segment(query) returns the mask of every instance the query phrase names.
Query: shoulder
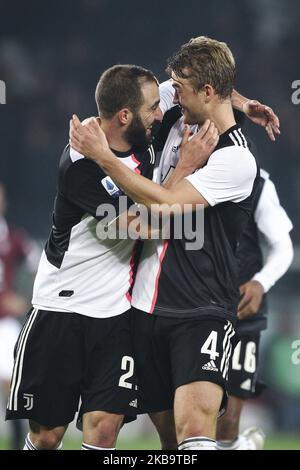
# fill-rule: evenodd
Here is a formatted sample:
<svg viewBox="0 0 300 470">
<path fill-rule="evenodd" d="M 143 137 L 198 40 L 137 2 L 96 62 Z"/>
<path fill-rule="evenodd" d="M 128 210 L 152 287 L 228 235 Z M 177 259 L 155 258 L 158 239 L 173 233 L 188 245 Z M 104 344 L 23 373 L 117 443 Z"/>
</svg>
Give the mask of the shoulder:
<svg viewBox="0 0 300 470">
<path fill-rule="evenodd" d="M 68 145 L 63 152 L 60 160 L 58 176 L 58 191 L 59 193 L 68 197 L 72 194 L 73 195 L 79 190 L 86 187 L 100 183 L 107 176 L 102 169 L 95 163 L 73 149 Z"/>
<path fill-rule="evenodd" d="M 165 81 L 159 85 L 160 101 L 160 108 L 163 113 L 167 112 L 166 111 L 174 106 L 173 102 L 174 92 L 175 92 L 173 87 L 172 84 L 171 80 L 167 80 Z"/>
<path fill-rule="evenodd" d="M 74 178 L 81 180 L 86 180 L 87 177 L 91 177 L 95 176 L 97 177 L 102 176 L 102 177 L 106 176 L 102 169 L 94 162 L 88 159 L 83 155 L 73 149 L 68 145 L 64 150 L 61 157 L 59 167 L 59 182 L 62 183 Z"/>
<path fill-rule="evenodd" d="M 271 179 L 269 173 L 263 169 L 260 169 L 260 178 L 262 182 L 262 188 L 263 186 L 262 193 L 262 197 L 269 197 L 275 199 L 273 200 L 278 200 L 278 197 L 276 187 L 274 183 Z"/>
<path fill-rule="evenodd" d="M 272 203 L 278 205 L 280 204 L 278 194 L 275 185 L 271 179 L 270 179 L 268 174 L 267 173 L 268 177 L 267 178 L 263 177 L 261 173 L 260 175 L 262 183 L 262 189 L 260 197 L 260 202 L 268 200 L 274 202 Z"/>
<path fill-rule="evenodd" d="M 256 176 L 257 170 L 257 166 L 256 161 L 254 156 L 249 149 L 241 146 L 227 146 L 213 152 L 208 161 L 207 166 L 215 166 L 231 172 L 236 173 L 240 172 L 244 174 L 250 173 L 251 175 Z"/>
<path fill-rule="evenodd" d="M 261 168 L 260 169 L 260 177 L 265 180 L 268 180 L 270 177 L 269 173 L 265 170 Z"/>
</svg>

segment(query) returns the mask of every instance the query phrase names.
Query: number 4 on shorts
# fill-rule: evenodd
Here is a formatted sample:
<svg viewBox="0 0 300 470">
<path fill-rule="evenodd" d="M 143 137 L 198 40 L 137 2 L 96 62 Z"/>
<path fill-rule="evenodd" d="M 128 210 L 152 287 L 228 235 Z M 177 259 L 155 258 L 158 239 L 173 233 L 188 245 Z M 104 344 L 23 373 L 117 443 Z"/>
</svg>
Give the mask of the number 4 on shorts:
<svg viewBox="0 0 300 470">
<path fill-rule="evenodd" d="M 209 335 L 203 345 L 201 349 L 201 353 L 208 354 L 210 355 L 210 360 L 215 360 L 218 356 L 219 358 L 219 354 L 216 349 L 217 349 L 217 340 L 218 332 L 213 330 Z"/>
</svg>

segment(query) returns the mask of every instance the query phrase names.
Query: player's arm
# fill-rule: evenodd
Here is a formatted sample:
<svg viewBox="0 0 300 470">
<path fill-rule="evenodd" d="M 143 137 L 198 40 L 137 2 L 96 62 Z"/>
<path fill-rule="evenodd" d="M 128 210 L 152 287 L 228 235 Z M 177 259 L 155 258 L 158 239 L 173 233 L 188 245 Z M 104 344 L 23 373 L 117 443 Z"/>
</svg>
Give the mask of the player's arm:
<svg viewBox="0 0 300 470">
<path fill-rule="evenodd" d="M 151 213 L 144 207 L 142 211 L 139 204 L 135 204 L 130 207 L 128 211 L 122 213 L 114 220 L 106 225 L 107 233 L 118 238 L 126 237 L 135 239 L 139 238 L 145 241 L 147 240 L 160 239 L 164 237 L 164 230 L 163 221 L 159 213 Z M 195 156 L 191 145 L 186 146 L 189 140 L 190 134 L 189 126 L 186 126 L 181 145 L 181 153 L 179 162 L 171 176 L 163 187 L 170 189 L 184 179 L 187 171 L 184 171 L 185 161 L 189 162 L 189 168 L 188 173 L 192 173 L 196 168 L 205 163 L 212 150 L 209 142 L 202 150 L 202 159 L 199 159 L 199 151 Z M 216 136 L 216 144 L 219 138 Z M 90 121 L 85 121 L 85 125 Z"/>
<path fill-rule="evenodd" d="M 144 205 L 149 209 L 151 208 L 163 212 L 164 205 L 168 207 L 177 204 L 177 209 L 181 210 L 185 204 L 192 204 L 194 209 L 197 204 L 208 205 L 207 201 L 199 193 L 189 182 L 182 179 L 194 171 L 196 167 L 201 167 L 208 158 L 209 155 L 213 150 L 218 140 L 217 130 L 213 124 L 207 121 L 197 134 L 182 147 L 182 151 L 185 156 L 181 158 L 173 178 L 173 185 L 171 189 L 164 188 L 129 170 L 122 163 L 118 161 L 110 150 L 105 135 L 95 120 L 88 126 L 83 127 L 78 119 L 75 115 L 70 124 L 70 143 L 73 148 L 80 151 L 93 160 L 100 166 L 105 173 L 109 174 L 118 186 L 122 188 L 127 195 L 136 202 Z M 209 152 L 203 153 L 204 149 L 210 148 Z M 179 183 L 174 186 L 174 177 Z M 189 158 L 191 154 L 194 158 Z"/>
<path fill-rule="evenodd" d="M 293 225 L 286 212 L 280 203 L 274 183 L 269 179 L 267 179 L 263 188 L 261 196 L 254 214 L 256 223 L 260 232 L 263 236 L 268 246 L 268 254 L 262 270 L 253 277 L 263 284 L 264 292 L 268 292 L 271 287 L 286 273 L 293 259 L 293 247 L 290 235 Z"/>
<path fill-rule="evenodd" d="M 251 100 L 245 97 L 240 94 L 234 89 L 231 98 L 233 107 L 238 110 L 244 112 L 251 121 L 265 128 L 268 135 L 271 140 L 275 142 L 275 134 L 280 134 L 280 122 L 278 117 L 270 107 L 263 104 L 256 100 Z"/>
<path fill-rule="evenodd" d="M 126 212 L 120 215 L 108 229 L 113 230 L 118 234 L 123 233 L 128 229 L 128 236 L 131 238 L 138 233 L 141 239 L 146 240 L 158 239 L 163 238 L 164 232 L 163 222 L 159 214 L 151 213 L 148 211 L 141 210 L 140 205 L 136 204 Z M 171 176 L 163 186 L 167 189 L 171 189 L 184 179 L 186 172 L 184 169 L 185 164 L 189 168 L 188 172 L 191 173 L 197 168 L 205 163 L 212 150 L 209 142 L 207 145 L 203 144 L 202 153 L 202 161 L 199 157 L 199 152 L 197 148 L 195 153 L 192 144 L 187 145 L 188 142 L 191 135 L 189 126 L 186 126 L 180 148 L 181 150 L 179 162 L 176 167 Z M 215 141 L 218 142 L 218 137 L 215 130 L 214 134 L 216 135 Z M 208 128 L 208 123 L 206 125 Z"/>
<path fill-rule="evenodd" d="M 261 304 L 264 293 L 267 293 L 270 289 L 287 271 L 293 259 L 293 245 L 289 233 L 293 226 L 285 211 L 280 204 L 274 184 L 270 180 L 266 180 L 259 202 L 255 211 L 255 221 L 261 234 L 267 243 L 267 255 L 262 269 L 254 275 L 252 279 L 240 287 L 240 292 L 243 296 L 238 308 L 238 317 L 242 319 L 257 313 Z"/>
<path fill-rule="evenodd" d="M 106 224 L 105 230 L 109 238 L 116 238 L 121 239 L 128 238 L 136 240 L 136 239 L 140 239 L 144 241 L 149 240 L 159 239 L 163 238 L 163 227 L 159 215 L 154 214 L 150 214 L 148 210 L 144 207 L 141 208 L 139 204 L 132 204 L 127 211 L 123 212 L 114 220 Z"/>
<path fill-rule="evenodd" d="M 244 319 L 257 313 L 261 304 L 263 296 L 285 273 L 288 269 L 293 259 L 293 245 L 289 234 L 287 234 L 280 240 L 269 245 L 268 246 L 268 254 L 262 270 L 255 274 L 255 275 L 251 280 L 240 286 L 240 293 L 242 297 L 238 307 L 238 319 Z"/>
<path fill-rule="evenodd" d="M 180 181 L 169 189 L 160 186 L 130 171 L 116 159 L 110 150 L 104 134 L 95 121 L 91 130 L 82 127 L 78 118 L 74 115 L 70 128 L 70 142 L 73 147 L 82 151 L 87 156 L 95 161 L 135 202 L 142 204 L 148 208 L 162 214 L 176 214 L 185 211 L 197 210 L 199 205 L 206 207 L 227 201 L 239 202 L 250 195 L 257 170 L 255 160 L 245 149 L 238 147 L 222 149 L 212 155 L 205 167 L 201 168 L 192 174 L 188 163 L 184 158 L 177 168 L 177 177 Z M 204 140 L 214 148 L 216 138 L 213 133 L 201 129 L 198 134 L 186 143 L 190 151 L 195 150 L 195 155 L 200 155 L 197 146 L 201 147 Z M 218 153 L 222 151 L 222 157 Z"/>
</svg>

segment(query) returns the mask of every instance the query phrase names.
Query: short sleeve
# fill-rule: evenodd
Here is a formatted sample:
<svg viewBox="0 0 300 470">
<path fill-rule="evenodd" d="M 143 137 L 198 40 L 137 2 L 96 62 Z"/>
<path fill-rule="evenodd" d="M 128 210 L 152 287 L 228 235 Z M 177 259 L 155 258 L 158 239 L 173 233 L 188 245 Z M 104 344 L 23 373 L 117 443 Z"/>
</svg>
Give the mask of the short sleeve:
<svg viewBox="0 0 300 470">
<path fill-rule="evenodd" d="M 249 150 L 241 147 L 233 146 L 229 146 L 215 151 L 208 160 L 207 165 L 186 178 L 207 201 L 210 206 L 214 206 L 221 203 L 230 201 L 236 203 L 240 202 L 247 198 L 252 193 L 253 185 L 257 172 L 257 168 L 255 159 Z"/>
</svg>

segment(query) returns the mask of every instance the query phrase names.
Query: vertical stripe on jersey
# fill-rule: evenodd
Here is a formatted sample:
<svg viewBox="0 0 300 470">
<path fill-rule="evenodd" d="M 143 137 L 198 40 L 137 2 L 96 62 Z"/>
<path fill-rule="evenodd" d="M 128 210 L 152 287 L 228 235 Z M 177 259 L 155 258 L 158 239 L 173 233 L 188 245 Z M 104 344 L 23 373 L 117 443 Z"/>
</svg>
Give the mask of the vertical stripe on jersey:
<svg viewBox="0 0 300 470">
<path fill-rule="evenodd" d="M 155 287 L 154 294 L 152 300 L 150 312 L 150 314 L 152 314 L 155 307 L 156 302 L 158 293 L 158 287 L 159 279 L 161 272 L 162 266 L 162 262 L 166 253 L 167 248 L 169 243 L 169 240 L 165 240 L 164 243 L 162 251 L 159 257 L 159 266 L 157 274 L 155 280 Z"/>
<path fill-rule="evenodd" d="M 155 152 L 153 146 L 151 145 L 148 150 L 150 154 L 150 163 L 153 164 L 155 163 Z"/>
<path fill-rule="evenodd" d="M 220 369 L 224 378 L 226 378 L 228 372 L 229 362 L 229 361 L 231 357 L 231 351 L 232 347 L 231 342 L 231 338 L 234 336 L 235 332 L 231 323 L 231 322 L 227 321 L 226 325 L 224 326 L 225 332 L 226 330 L 223 342 L 223 354 Z"/>
<path fill-rule="evenodd" d="M 243 134 L 240 128 L 236 130 L 233 130 L 233 132 L 229 133 L 229 136 L 235 146 L 241 146 L 245 148 L 249 148 L 248 147 L 247 141 Z"/>
<path fill-rule="evenodd" d="M 234 132 L 237 132 L 239 134 L 243 142 L 243 146 L 246 148 L 248 148 L 247 140 L 246 139 L 240 128 L 236 131 Z"/>
<path fill-rule="evenodd" d="M 141 163 L 136 157 L 133 153 L 131 156 L 132 161 L 138 165 L 134 168 L 134 172 L 138 173 L 136 174 L 141 174 L 141 169 L 140 171 L 139 167 Z"/>
<path fill-rule="evenodd" d="M 234 130 L 233 133 L 238 142 L 240 146 L 245 146 L 240 135 L 237 131 L 238 130 Z"/>
<path fill-rule="evenodd" d="M 18 408 L 18 393 L 21 381 L 23 365 L 24 355 L 27 340 L 31 329 L 36 318 L 38 313 L 38 309 L 33 309 L 24 326 L 21 332 L 18 343 L 17 352 L 14 365 L 12 377 L 11 388 L 8 405 L 8 409 L 16 411 Z"/>
<path fill-rule="evenodd" d="M 136 264 L 135 259 L 140 240 L 136 240 L 134 245 L 133 248 L 130 260 L 130 264 L 129 281 L 129 288 L 127 294 L 126 292 L 126 297 L 129 302 L 131 303 L 132 295 L 131 290 L 133 286 L 134 282 L 134 275 L 136 272 L 137 267 Z"/>
</svg>

